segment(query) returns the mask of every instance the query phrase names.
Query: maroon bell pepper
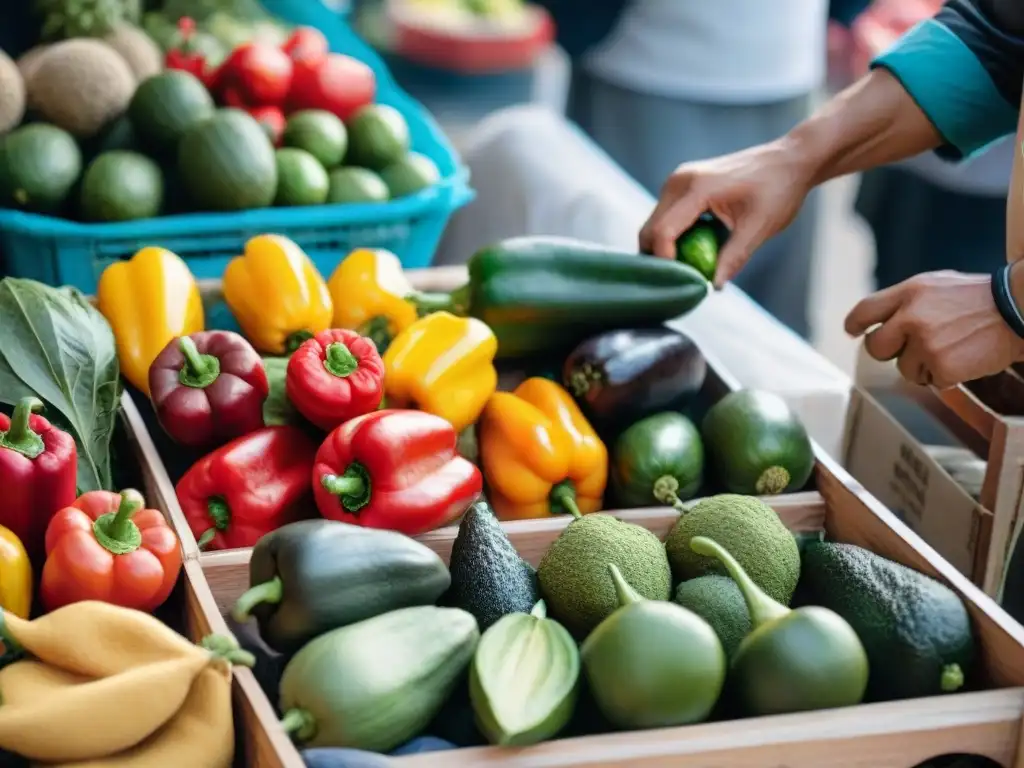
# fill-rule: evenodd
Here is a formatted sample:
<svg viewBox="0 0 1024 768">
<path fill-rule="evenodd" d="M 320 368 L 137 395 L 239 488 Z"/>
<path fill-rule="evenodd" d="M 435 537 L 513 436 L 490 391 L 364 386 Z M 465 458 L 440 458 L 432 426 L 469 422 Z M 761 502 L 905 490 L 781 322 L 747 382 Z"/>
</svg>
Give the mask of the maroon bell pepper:
<svg viewBox="0 0 1024 768">
<path fill-rule="evenodd" d="M 172 340 L 155 359 L 149 370 L 150 394 L 158 421 L 171 438 L 181 445 L 198 449 L 214 447 L 263 427 L 263 404 L 269 394 L 269 385 L 262 359 L 249 342 L 239 335 L 228 331 L 205 331 Z"/>
<path fill-rule="evenodd" d="M 77 494 L 77 447 L 71 435 L 52 426 L 49 421 L 33 412 L 42 408 L 42 402 L 34 397 L 25 397 L 18 402 L 11 417 L 0 413 L 0 487 L 3 497 L 0 507 L 0 522 L 20 539 L 34 563 L 41 564 L 44 553 L 45 532 L 51 518 L 57 511 L 73 504 Z"/>
</svg>

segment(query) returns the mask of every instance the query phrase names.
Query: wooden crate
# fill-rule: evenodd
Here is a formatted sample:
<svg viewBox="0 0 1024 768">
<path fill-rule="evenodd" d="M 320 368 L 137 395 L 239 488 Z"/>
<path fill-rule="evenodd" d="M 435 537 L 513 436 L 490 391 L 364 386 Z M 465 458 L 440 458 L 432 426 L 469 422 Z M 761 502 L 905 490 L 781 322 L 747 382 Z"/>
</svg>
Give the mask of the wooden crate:
<svg viewBox="0 0 1024 768">
<path fill-rule="evenodd" d="M 977 540 L 973 580 L 989 595 L 999 598 L 1012 543 L 1021 521 L 1021 508 L 1024 503 L 1024 378 L 1019 370 L 1011 369 L 999 374 L 945 390 L 914 385 L 899 377 L 893 366 L 877 367 L 866 361 L 859 363 L 858 383 L 881 385 L 908 396 L 930 413 L 962 442 L 988 462 L 979 499 Z"/>
<path fill-rule="evenodd" d="M 777 765 L 792 768 L 911 768 L 930 758 L 954 752 L 986 756 L 1005 768 L 1024 767 L 1020 742 L 1024 702 L 1024 631 L 990 600 L 862 490 L 832 461 L 822 456 L 816 471 L 819 491 L 768 498 L 787 526 L 796 531 L 825 530 L 831 538 L 864 546 L 950 584 L 966 601 L 976 628 L 985 683 L 994 690 L 798 714 L 560 740 L 525 749 L 472 748 L 394 759 L 397 766 L 443 765 L 449 768 L 464 766 L 643 766 L 651 768 L 760 768 Z M 222 614 L 248 586 L 249 549 L 211 553 L 188 564 L 196 598 L 189 607 L 201 632 L 228 631 Z M 249 765 L 265 768 L 301 768 L 302 760 L 280 727 L 273 707 L 247 669 L 235 674 Z M 562 517 L 502 524 L 519 553 L 535 564 L 569 521 Z M 612 512 L 623 520 L 639 524 L 664 537 L 678 516 L 666 507 Z M 447 561 L 458 529 L 449 527 L 421 536 L 420 540 Z"/>
</svg>

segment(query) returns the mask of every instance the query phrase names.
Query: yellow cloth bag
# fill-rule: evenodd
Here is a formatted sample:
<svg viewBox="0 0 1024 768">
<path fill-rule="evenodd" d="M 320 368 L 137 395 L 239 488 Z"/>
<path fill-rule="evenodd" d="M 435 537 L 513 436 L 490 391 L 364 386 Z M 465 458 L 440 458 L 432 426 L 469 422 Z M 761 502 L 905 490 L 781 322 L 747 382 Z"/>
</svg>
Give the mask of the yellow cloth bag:
<svg viewBox="0 0 1024 768">
<path fill-rule="evenodd" d="M 252 665 L 251 655 L 239 649 L 233 639 L 213 635 L 196 646 L 149 614 L 96 601 L 71 604 L 29 622 L 8 612 L 0 612 L 0 633 L 8 654 L 23 656 L 0 669 L 0 747 L 42 764 L 78 768 L 228 768 L 233 761 L 234 739 L 231 702 L 231 663 Z"/>
</svg>

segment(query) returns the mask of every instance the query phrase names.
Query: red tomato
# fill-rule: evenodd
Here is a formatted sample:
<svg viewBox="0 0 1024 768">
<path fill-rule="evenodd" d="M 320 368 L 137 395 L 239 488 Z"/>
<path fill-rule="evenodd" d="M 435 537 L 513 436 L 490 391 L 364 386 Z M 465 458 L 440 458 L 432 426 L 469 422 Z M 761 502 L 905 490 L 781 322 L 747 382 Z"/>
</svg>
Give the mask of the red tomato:
<svg viewBox="0 0 1024 768">
<path fill-rule="evenodd" d="M 251 116 L 257 120 L 264 129 L 274 145 L 278 145 L 285 129 L 286 125 L 286 119 L 284 114 L 280 108 L 276 106 L 263 106 L 249 109 L 248 111 Z"/>
<path fill-rule="evenodd" d="M 312 63 L 324 61 L 329 50 L 328 42 L 324 36 L 318 29 L 311 27 L 298 27 L 282 47 L 283 51 L 295 61 L 303 61 Z"/>
<path fill-rule="evenodd" d="M 290 111 L 306 109 L 322 109 L 333 113 L 343 120 L 347 120 L 358 109 L 374 101 L 376 87 L 375 76 L 372 69 L 361 61 L 342 54 L 330 53 L 322 62 L 313 62 L 302 60 L 294 62 L 294 73 L 288 104 Z"/>
<path fill-rule="evenodd" d="M 243 102 L 251 106 L 278 105 L 282 104 L 290 91 L 293 74 L 293 64 L 291 58 L 280 49 L 263 43 L 252 42 L 235 49 L 225 62 L 218 77 L 221 88 L 235 90 Z"/>
</svg>

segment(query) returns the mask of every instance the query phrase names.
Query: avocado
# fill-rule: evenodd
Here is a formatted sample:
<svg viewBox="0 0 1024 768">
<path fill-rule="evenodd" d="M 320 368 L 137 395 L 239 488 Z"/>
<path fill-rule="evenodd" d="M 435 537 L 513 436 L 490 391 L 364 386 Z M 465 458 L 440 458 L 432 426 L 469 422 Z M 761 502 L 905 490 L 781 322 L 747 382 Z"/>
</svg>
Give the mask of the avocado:
<svg viewBox="0 0 1024 768">
<path fill-rule="evenodd" d="M 860 636 L 869 659 L 870 673 L 867 701 L 883 701 L 936 695 L 960 689 L 969 675 L 974 658 L 974 641 L 968 611 L 958 594 L 936 580 L 854 545 L 830 542 L 810 543 L 804 551 L 802 583 L 818 605 L 829 608 L 844 618 Z"/>
<path fill-rule="evenodd" d="M 775 600 L 788 605 L 792 598 L 800 574 L 800 557 L 797 542 L 772 508 L 755 497 L 730 494 L 721 494 L 701 500 L 687 513 L 683 514 L 668 535 L 665 546 L 672 571 L 677 580 L 685 580 L 711 573 L 723 574 L 725 570 L 717 560 L 699 555 L 690 549 L 690 540 L 697 536 L 711 538 L 727 549 L 759 587 Z"/>
<path fill-rule="evenodd" d="M 448 593 L 443 599 L 444 604 L 464 609 L 475 617 L 482 632 L 506 615 L 513 613 L 529 613 L 540 598 L 535 571 L 531 565 L 522 559 L 508 538 L 487 502 L 479 501 L 471 506 L 463 516 L 452 550 L 449 567 L 452 580 Z"/>
<path fill-rule="evenodd" d="M 576 638 L 583 638 L 620 605 L 614 583 L 609 576 L 609 565 L 615 565 L 636 592 L 646 599 L 667 601 L 671 593 L 671 574 L 663 545 L 654 534 L 640 526 L 624 522 L 606 514 L 594 513 L 575 519 L 551 545 L 538 566 L 540 588 L 551 616 L 561 622 Z"/>
<path fill-rule="evenodd" d="M 720 640 L 728 658 L 732 659 L 740 643 L 752 631 L 752 623 L 745 599 L 737 584 L 730 577 L 718 575 L 706 575 L 683 582 L 677 587 L 674 598 L 674 602 L 690 610 L 708 622 Z"/>
</svg>

